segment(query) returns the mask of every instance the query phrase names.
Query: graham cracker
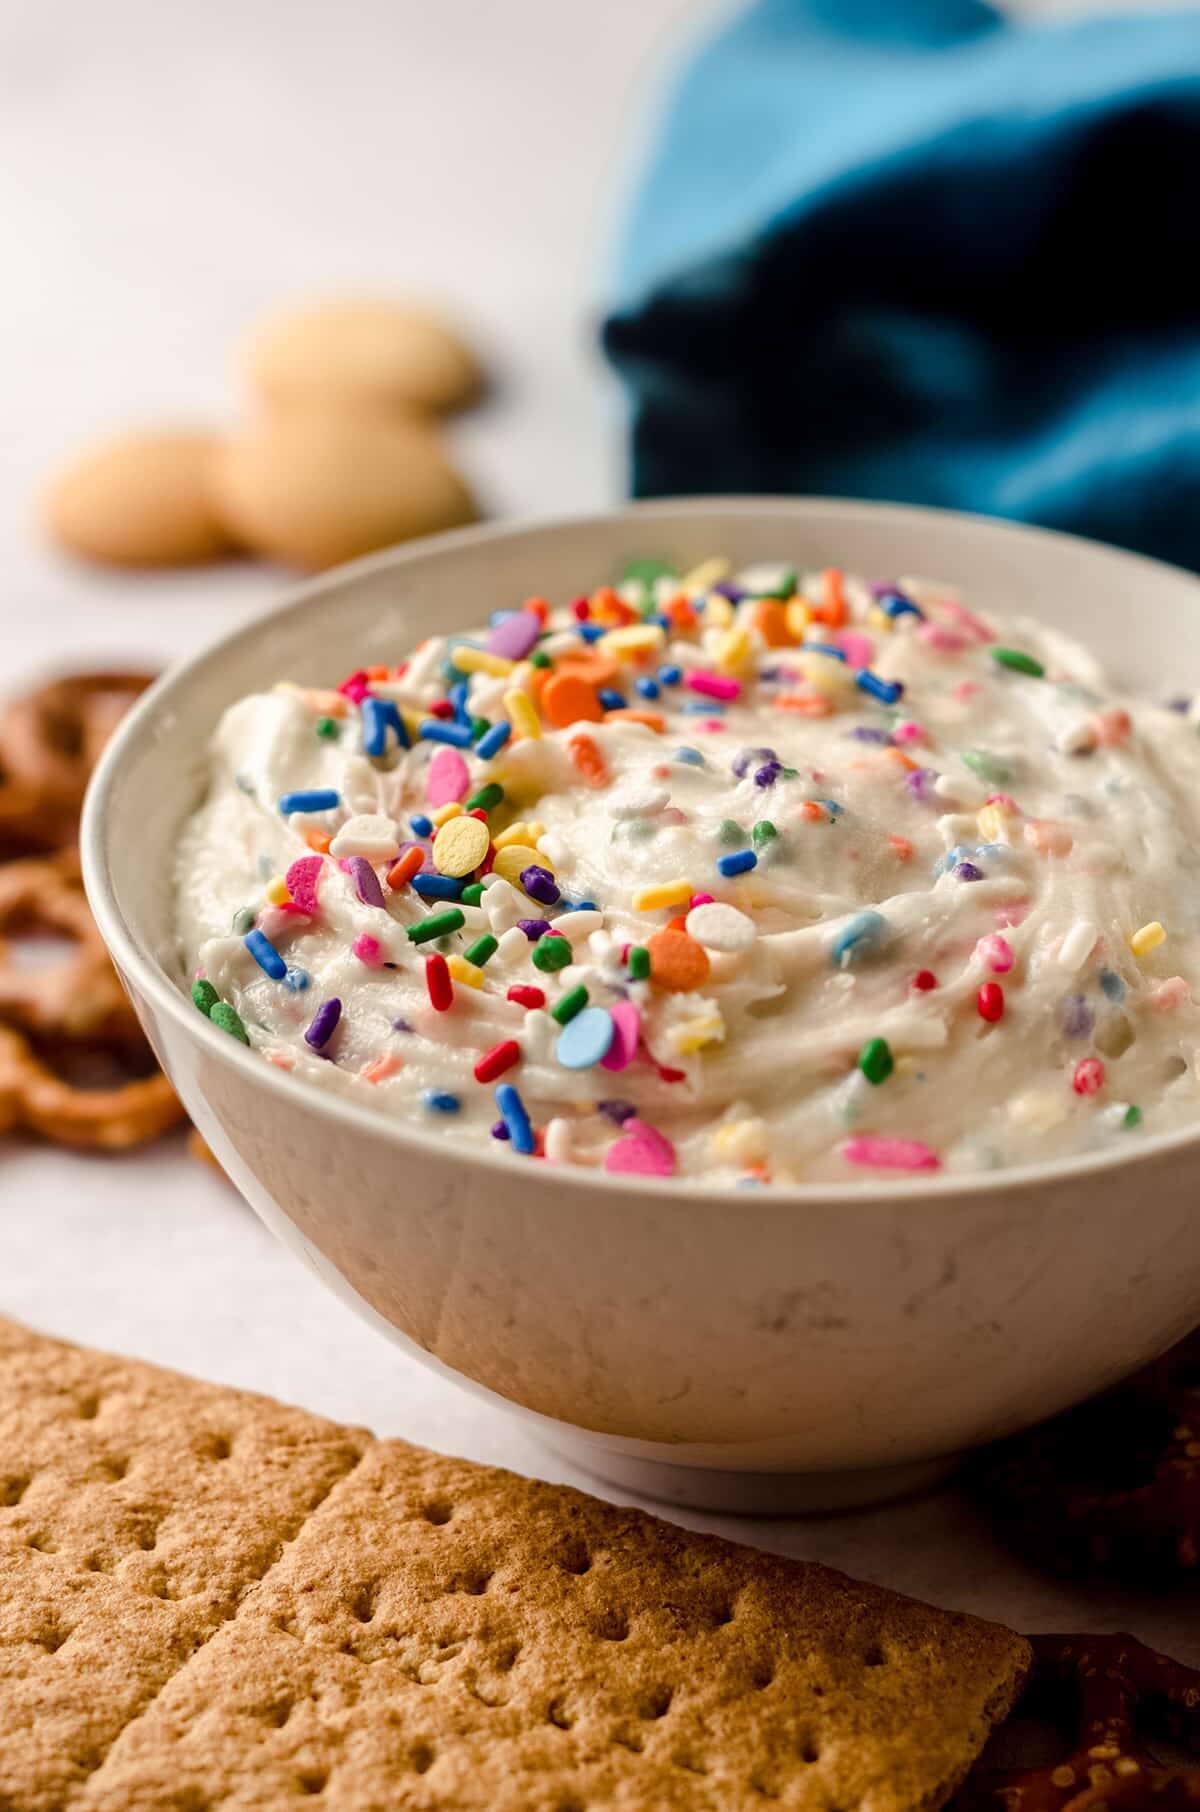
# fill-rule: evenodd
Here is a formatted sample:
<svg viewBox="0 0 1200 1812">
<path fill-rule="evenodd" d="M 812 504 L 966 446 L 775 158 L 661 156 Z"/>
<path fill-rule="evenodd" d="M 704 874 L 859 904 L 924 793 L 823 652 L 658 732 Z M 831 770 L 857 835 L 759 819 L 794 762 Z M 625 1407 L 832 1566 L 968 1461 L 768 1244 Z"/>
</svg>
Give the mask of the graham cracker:
<svg viewBox="0 0 1200 1812">
<path fill-rule="evenodd" d="M 0 1513 L 0 1668 L 0 1812 L 252 1812 L 316 1803 L 330 1812 L 726 1812 L 775 1805 L 819 1812 L 913 1812 L 943 1804 L 1014 1699 L 1030 1659 L 1024 1640 L 998 1627 L 922 1605 L 822 1568 L 749 1550 L 560 1488 L 391 1442 L 376 1442 L 264 1401 L 39 1340 L 0 1325 L 0 1479 L 13 1467 L 14 1440 L 31 1439 L 21 1502 Z M 173 1598 L 153 1597 L 146 1584 L 158 1550 L 120 1548 L 137 1517 L 120 1490 L 144 1472 L 165 1505 Z M 102 1425 L 129 1465 L 108 1485 L 97 1473 L 108 1447 L 89 1449 L 69 1422 Z M 216 1434 L 232 1444 L 226 1460 L 198 1459 L 195 1445 Z M 15 1412 L 8 1367 L 33 1382 Z M 26 1546 L 29 1531 L 63 1541 L 54 1553 Z M 85 1550 L 109 1562 L 100 1574 L 84 1569 Z M 20 1647 L 4 1648 L 22 1628 L 36 1633 Z"/>
</svg>

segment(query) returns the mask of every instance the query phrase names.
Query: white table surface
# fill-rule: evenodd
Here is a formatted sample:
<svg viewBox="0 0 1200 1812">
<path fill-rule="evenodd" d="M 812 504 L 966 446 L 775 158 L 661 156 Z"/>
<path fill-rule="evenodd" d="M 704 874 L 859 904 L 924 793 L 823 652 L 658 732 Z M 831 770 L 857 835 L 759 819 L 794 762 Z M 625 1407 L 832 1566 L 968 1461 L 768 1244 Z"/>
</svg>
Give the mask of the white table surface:
<svg viewBox="0 0 1200 1812">
<path fill-rule="evenodd" d="M 219 0 L 183 13 L 154 1 L 0 0 L 0 214 L 7 244 L 0 310 L 0 677 L 13 688 L 58 664 L 171 659 L 199 646 L 275 597 L 284 575 L 246 564 L 169 577 L 106 575 L 67 564 L 38 543 L 33 520 L 37 481 L 75 441 L 144 416 L 232 420 L 238 408 L 230 345 L 258 311 L 292 295 L 369 284 L 446 299 L 478 342 L 499 380 L 494 402 L 452 428 L 457 457 L 493 513 L 541 513 L 599 506 L 621 494 L 620 407 L 590 347 L 605 234 L 636 140 L 637 100 L 677 26 L 695 13 L 685 0 L 502 0 L 361 0 L 347 9 Z M 517 1423 L 404 1358 L 354 1318 L 277 1245 L 227 1185 L 170 1139 L 132 1158 L 85 1158 L 30 1145 L 0 1147 L 0 1309 L 51 1331 L 273 1394 L 376 1430 L 556 1479 L 572 1475 Z M 686 1520 L 1028 1628 L 1126 1628 L 1200 1665 L 1196 1600 L 1070 1588 L 1032 1574 L 997 1548 L 982 1513 L 955 1490 L 871 1512 L 805 1521 Z"/>
</svg>

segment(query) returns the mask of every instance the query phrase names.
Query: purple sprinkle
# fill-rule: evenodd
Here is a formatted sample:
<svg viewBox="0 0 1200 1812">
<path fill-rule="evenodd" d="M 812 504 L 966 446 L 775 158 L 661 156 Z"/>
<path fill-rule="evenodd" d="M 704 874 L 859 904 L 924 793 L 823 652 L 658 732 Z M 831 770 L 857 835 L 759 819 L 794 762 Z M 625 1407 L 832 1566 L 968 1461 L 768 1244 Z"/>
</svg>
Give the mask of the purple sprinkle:
<svg viewBox="0 0 1200 1812">
<path fill-rule="evenodd" d="M 971 861 L 963 861 L 956 866 L 954 872 L 957 879 L 964 882 L 974 882 L 984 879 L 983 871 Z"/>
<path fill-rule="evenodd" d="M 770 683 L 777 682 L 781 677 L 781 670 L 779 666 L 770 666 L 759 669 L 758 681 Z"/>
<path fill-rule="evenodd" d="M 866 726 L 859 726 L 846 733 L 851 737 L 861 742 L 878 745 L 890 744 L 891 740 L 890 734 L 885 730 L 878 728 Z"/>
<path fill-rule="evenodd" d="M 518 921 L 518 928 L 522 930 L 529 941 L 534 942 L 551 931 L 551 926 L 548 921 L 541 919 L 523 919 Z"/>
<path fill-rule="evenodd" d="M 739 603 L 747 594 L 745 590 L 732 581 L 727 580 L 710 587 L 712 591 L 724 597 L 732 603 Z"/>
<path fill-rule="evenodd" d="M 743 778 L 752 764 L 762 761 L 772 761 L 776 759 L 775 752 L 768 748 L 743 748 L 734 755 L 731 765 L 733 772 L 738 779 Z"/>
<path fill-rule="evenodd" d="M 304 1034 L 305 1042 L 315 1051 L 321 1051 L 332 1036 L 339 1022 L 342 1011 L 342 1001 L 336 997 L 331 997 L 321 1004 Z"/>
<path fill-rule="evenodd" d="M 937 771 L 927 767 L 919 767 L 908 772 L 905 778 L 905 784 L 914 797 L 922 803 L 933 804 L 939 803 L 934 788 L 939 776 Z"/>
<path fill-rule="evenodd" d="M 778 760 L 772 759 L 757 769 L 754 775 L 755 786 L 764 789 L 771 787 L 774 783 L 782 770 L 782 765 Z"/>
<path fill-rule="evenodd" d="M 900 588 L 897 581 L 892 580 L 870 582 L 867 588 L 873 597 L 878 599 L 898 591 Z"/>
<path fill-rule="evenodd" d="M 622 1124 L 628 1119 L 635 1115 L 637 1110 L 634 1104 L 620 1099 L 604 1100 L 597 1103 L 597 1110 L 618 1124 Z"/>
<path fill-rule="evenodd" d="M 509 1129 L 503 1120 L 499 1120 L 491 1126 L 491 1136 L 496 1139 L 501 1140 L 508 1140 L 510 1137 Z"/>
<path fill-rule="evenodd" d="M 371 907 L 384 908 L 385 902 L 379 880 L 369 861 L 364 856 L 352 856 L 347 861 L 346 868 L 353 876 L 358 897 L 363 903 Z"/>
<path fill-rule="evenodd" d="M 402 1017 L 395 1019 L 392 1023 L 392 1030 L 401 1033 L 410 1033 L 414 1030 L 411 1023 Z"/>
<path fill-rule="evenodd" d="M 560 891 L 550 871 L 538 865 L 531 865 L 520 872 L 520 883 L 526 893 L 543 905 L 553 905 L 560 899 Z"/>
<path fill-rule="evenodd" d="M 1178 695 L 1167 700 L 1167 709 L 1179 714 L 1185 714 L 1189 711 L 1192 701 L 1188 696 Z"/>
<path fill-rule="evenodd" d="M 1082 994 L 1067 995 L 1063 1003 L 1062 1023 L 1065 1036 L 1071 1039 L 1078 1039 L 1090 1037 L 1094 1029 L 1095 1017 L 1093 1010 Z"/>
<path fill-rule="evenodd" d="M 542 623 L 534 612 L 521 609 L 505 615 L 490 630 L 485 644 L 488 652 L 516 661 L 522 660 L 534 648 L 542 631 Z"/>
</svg>

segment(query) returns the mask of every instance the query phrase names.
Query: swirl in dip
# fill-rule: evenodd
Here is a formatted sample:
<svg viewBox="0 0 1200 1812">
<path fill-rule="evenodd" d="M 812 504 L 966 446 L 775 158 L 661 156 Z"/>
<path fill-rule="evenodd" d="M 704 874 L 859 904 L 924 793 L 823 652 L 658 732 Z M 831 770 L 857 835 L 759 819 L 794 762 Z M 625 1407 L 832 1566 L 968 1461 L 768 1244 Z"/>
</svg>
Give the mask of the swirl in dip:
<svg viewBox="0 0 1200 1812">
<path fill-rule="evenodd" d="M 1032 621 L 984 622 L 944 586 L 761 567 L 733 577 L 719 560 L 684 576 L 643 560 L 622 581 L 556 610 L 539 598 L 497 609 L 484 631 L 428 640 L 395 665 L 359 671 L 326 692 L 282 683 L 231 707 L 215 732 L 207 799 L 186 829 L 179 867 L 179 934 L 197 1005 L 227 1031 L 307 1082 L 479 1142 L 502 1140 L 514 1159 L 751 1183 L 860 1179 L 871 1174 L 979 1170 L 1099 1149 L 1194 1119 L 1199 1016 L 1192 1002 L 1200 902 L 1195 810 L 1200 742 L 1188 716 L 1114 697 L 1083 650 Z"/>
</svg>

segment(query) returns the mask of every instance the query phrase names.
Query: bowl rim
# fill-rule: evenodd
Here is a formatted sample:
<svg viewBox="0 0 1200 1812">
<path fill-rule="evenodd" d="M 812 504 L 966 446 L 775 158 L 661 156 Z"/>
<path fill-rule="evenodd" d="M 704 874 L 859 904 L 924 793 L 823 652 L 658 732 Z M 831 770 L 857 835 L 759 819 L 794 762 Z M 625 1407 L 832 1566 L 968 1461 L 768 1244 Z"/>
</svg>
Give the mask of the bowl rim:
<svg viewBox="0 0 1200 1812">
<path fill-rule="evenodd" d="M 208 642 L 198 652 L 168 668 L 136 701 L 106 746 L 89 783 L 80 820 L 80 851 L 86 894 L 99 930 L 119 969 L 192 1041 L 257 1085 L 294 1106 L 307 1102 L 350 1129 L 388 1140 L 414 1159 L 445 1154 L 446 1129 L 428 1131 L 342 1095 L 328 1094 L 269 1063 L 207 1021 L 151 951 L 130 930 L 117 904 L 108 858 L 106 823 L 108 802 L 121 783 L 123 763 L 155 717 L 186 689 L 197 671 L 220 662 L 230 649 L 259 639 L 280 621 L 357 578 L 418 563 L 430 555 L 489 542 L 518 540 L 532 533 L 580 529 L 602 522 L 711 514 L 793 516 L 797 521 L 862 515 L 959 523 L 1017 541 L 1044 540 L 1099 553 L 1130 574 L 1155 573 L 1194 586 L 1200 605 L 1200 576 L 1160 559 L 1063 531 L 973 512 L 866 499 L 801 495 L 712 494 L 626 503 L 612 508 L 485 522 L 386 548 L 287 587 L 278 604 Z M 527 1163 L 527 1187 L 577 1189 L 702 1200 L 747 1211 L 751 1203 L 887 1205 L 907 1200 L 945 1201 L 953 1197 L 1003 1195 L 1104 1174 L 1122 1175 L 1155 1159 L 1200 1150 L 1200 1114 L 1195 1128 L 1145 1135 L 1125 1151 L 1086 1153 L 978 1172 L 928 1171 L 905 1177 L 873 1176 L 834 1181 L 757 1185 L 711 1183 L 692 1176 L 646 1178 L 587 1167 Z M 457 1153 L 463 1165 L 511 1174 L 512 1154 L 493 1142 Z"/>
</svg>

